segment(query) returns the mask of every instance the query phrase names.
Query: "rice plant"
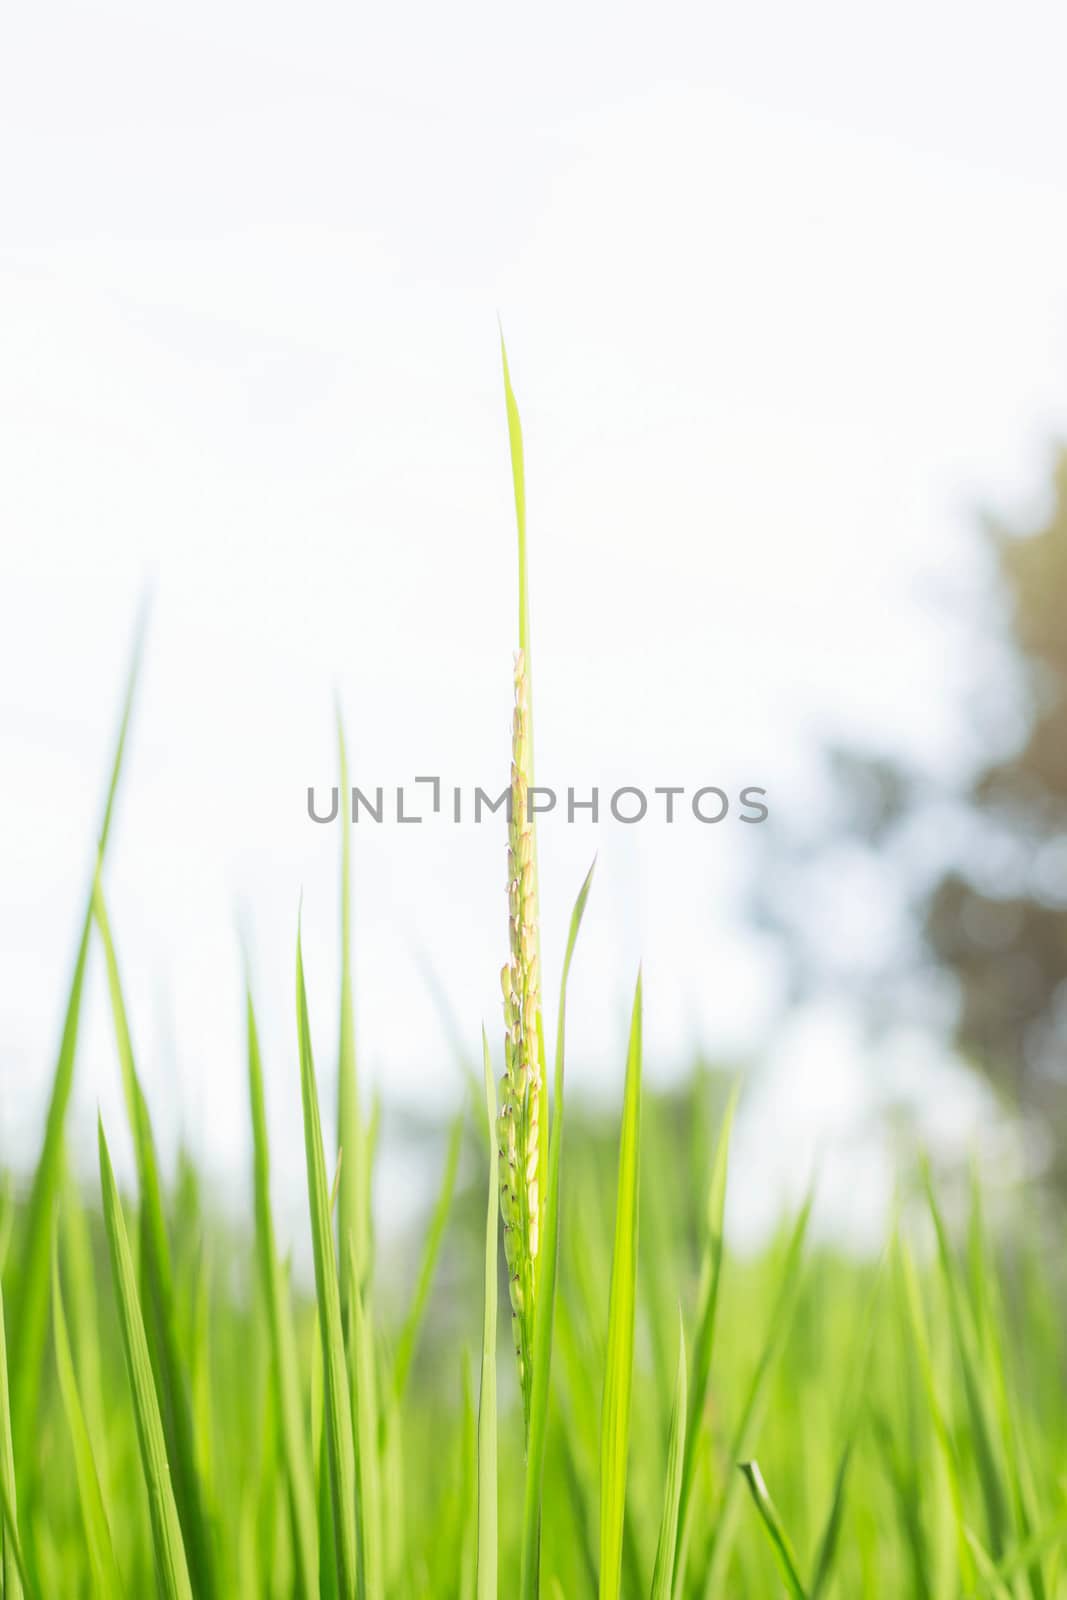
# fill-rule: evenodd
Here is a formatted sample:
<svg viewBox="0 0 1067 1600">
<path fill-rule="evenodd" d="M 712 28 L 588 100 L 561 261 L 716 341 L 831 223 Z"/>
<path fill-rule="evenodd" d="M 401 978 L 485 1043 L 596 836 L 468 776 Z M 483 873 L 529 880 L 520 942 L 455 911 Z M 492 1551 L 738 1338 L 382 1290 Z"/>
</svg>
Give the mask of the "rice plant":
<svg viewBox="0 0 1067 1600">
<path fill-rule="evenodd" d="M 759 1172 L 729 1173 L 738 1085 L 698 1068 L 684 1091 L 654 1093 L 644 1084 L 642 978 L 636 979 L 616 1114 L 568 1103 L 565 1090 L 567 996 L 593 869 L 576 896 L 555 1007 L 551 1085 L 547 1068 L 536 835 L 527 803 L 535 766 L 523 437 L 505 356 L 504 385 L 518 532 L 518 605 L 506 867 L 508 910 L 502 1024 L 483 1028 L 483 1084 L 455 1120 L 441 1159 L 439 1188 L 418 1249 L 374 1218 L 371 1197 L 379 1124 L 357 1072 L 351 966 L 350 817 L 342 820 L 336 1149 L 326 1149 L 310 1021 L 316 988 L 295 929 L 294 1031 L 299 1067 L 312 1272 L 307 1281 L 280 1252 L 273 1213 L 265 1063 L 250 976 L 244 999 L 253 1166 L 247 1234 L 213 1213 L 188 1162 L 168 1188 L 161 1170 L 106 898 L 106 852 L 138 674 L 134 655 L 65 1014 L 42 1147 L 27 1193 L 0 1190 L 0 1600 L 129 1596 L 406 1600 L 408 1596 L 713 1600 L 741 1597 L 1048 1600 L 1067 1595 L 1067 1429 L 1062 1220 L 1024 1191 L 992 1216 L 977 1178 L 965 1194 L 963 1234 L 945 1214 L 945 1188 L 922 1162 L 902 1174 L 898 1218 L 882 1262 L 853 1258 L 809 1240 L 810 1199 L 762 1252 L 745 1258 L 728 1251 L 723 1223 L 729 1183 L 759 1185 Z M 121 1196 L 101 1125 L 98 1198 L 80 1188 L 67 1166 L 64 1136 L 90 946 L 103 955 L 137 1186 Z"/>
</svg>

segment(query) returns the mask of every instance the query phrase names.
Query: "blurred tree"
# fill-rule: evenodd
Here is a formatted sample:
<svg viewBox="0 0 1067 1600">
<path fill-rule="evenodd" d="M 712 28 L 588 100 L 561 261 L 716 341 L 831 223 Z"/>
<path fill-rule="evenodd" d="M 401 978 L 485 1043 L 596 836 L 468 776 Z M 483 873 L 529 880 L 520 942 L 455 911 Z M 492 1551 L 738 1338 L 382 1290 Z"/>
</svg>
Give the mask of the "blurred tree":
<svg viewBox="0 0 1067 1600">
<path fill-rule="evenodd" d="M 961 784 L 923 778 L 895 758 L 836 748 L 826 754 L 835 823 L 828 880 L 826 834 L 797 854 L 797 840 L 780 842 L 780 867 L 793 854 L 784 878 L 772 873 L 758 905 L 763 921 L 785 935 L 795 991 L 824 990 L 828 975 L 864 997 L 866 1014 L 878 1025 L 929 1017 L 932 1003 L 953 1029 L 957 1046 L 1009 1098 L 1047 1125 L 1067 1177 L 1067 448 L 1056 453 L 1046 507 L 1029 528 L 1015 529 L 992 517 L 980 520 L 979 530 L 991 583 L 970 659 L 975 714 L 994 712 L 978 720 L 970 771 Z M 895 899 L 900 915 L 891 933 L 858 957 L 848 934 L 834 943 L 812 934 L 812 908 L 834 878 L 855 884 L 858 923 L 873 916 L 883 894 Z M 868 877 L 849 878 L 859 844 L 867 860 Z M 869 893 L 871 870 L 882 873 L 881 887 Z"/>
<path fill-rule="evenodd" d="M 1059 1108 L 1067 1068 L 1067 707 L 1067 450 L 1057 456 L 1048 511 L 1037 528 L 1019 533 L 992 519 L 984 524 L 1004 613 L 1007 640 L 1015 658 L 1024 704 L 1023 734 L 1015 747 L 976 771 L 963 797 L 980 822 L 980 837 L 1000 862 L 995 885 L 985 886 L 983 872 L 948 871 L 935 882 L 924 899 L 924 933 L 931 952 L 958 979 L 960 1000 L 956 1034 L 961 1047 L 1003 1080 L 1023 1102 L 1041 1106 L 1051 1095 Z"/>
</svg>

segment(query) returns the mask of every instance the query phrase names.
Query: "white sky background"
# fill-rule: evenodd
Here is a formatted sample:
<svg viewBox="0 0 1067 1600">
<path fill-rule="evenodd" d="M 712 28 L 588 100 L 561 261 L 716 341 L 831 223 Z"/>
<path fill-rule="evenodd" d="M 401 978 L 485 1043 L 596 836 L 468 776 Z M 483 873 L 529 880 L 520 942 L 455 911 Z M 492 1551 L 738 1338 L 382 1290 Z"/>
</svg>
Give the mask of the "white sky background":
<svg viewBox="0 0 1067 1600">
<path fill-rule="evenodd" d="M 569 906 L 594 849 L 601 854 L 570 1006 L 572 1084 L 618 1087 L 630 986 L 644 958 L 649 1071 L 676 1071 L 698 1040 L 716 1057 L 763 1045 L 780 994 L 776 962 L 736 922 L 736 894 L 775 822 L 801 819 L 815 792 L 814 751 L 833 732 L 942 762 L 961 746 L 957 696 L 965 674 L 936 595 L 966 569 L 973 504 L 1021 505 L 1040 485 L 1046 445 L 1067 415 L 1067 100 L 1061 93 L 1067 14 L 1051 3 L 990 7 L 905 2 L 891 9 L 838 4 L 549 9 L 185 6 L 163 19 L 131 5 L 18 7 L 0 34 L 0 1151 L 25 1162 L 37 1142 L 134 615 L 147 583 L 154 592 L 148 653 L 107 882 L 143 1073 L 162 1128 L 185 1128 L 219 1180 L 241 1181 L 247 1156 L 238 917 L 251 930 L 282 1184 L 301 1176 L 291 970 L 299 893 L 320 1066 L 331 1076 L 336 1014 L 337 832 L 306 821 L 305 786 L 334 781 L 333 693 L 343 700 L 356 782 L 392 784 L 429 771 L 468 788 L 505 782 L 514 624 L 514 532 L 495 316 L 503 316 L 526 433 L 539 777 L 558 784 L 763 783 L 773 811 L 767 829 L 547 824 L 541 836 L 547 984 L 552 1003 Z M 496 1032 L 505 920 L 499 828 L 360 829 L 356 865 L 357 1000 L 362 1061 L 387 1094 L 444 1106 L 458 1093 L 444 1029 L 418 964 L 429 960 L 472 1047 L 483 1016 Z M 843 1018 L 822 1014 L 782 1031 L 744 1148 L 768 1195 L 825 1139 L 854 1139 L 872 1096 Z M 99 972 L 94 970 L 70 1126 L 88 1158 L 97 1101 L 121 1149 L 121 1089 Z M 877 906 L 843 905 L 841 941 L 859 938 Z"/>
</svg>

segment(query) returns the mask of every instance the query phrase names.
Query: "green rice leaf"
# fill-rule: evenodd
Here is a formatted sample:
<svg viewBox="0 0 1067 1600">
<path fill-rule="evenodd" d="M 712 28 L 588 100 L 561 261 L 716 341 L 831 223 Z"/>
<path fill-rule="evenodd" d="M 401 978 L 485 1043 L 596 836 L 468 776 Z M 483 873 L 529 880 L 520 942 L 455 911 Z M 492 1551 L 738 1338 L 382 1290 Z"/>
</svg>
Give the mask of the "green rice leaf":
<svg viewBox="0 0 1067 1600">
<path fill-rule="evenodd" d="M 359 1536 L 362 1582 L 361 1593 L 368 1600 L 383 1600 L 385 1592 L 382 1538 L 382 1492 L 379 1453 L 377 1378 L 372 1324 L 365 1310 L 359 1284 L 354 1242 L 350 1237 L 350 1328 L 349 1353 L 358 1496 Z"/>
<path fill-rule="evenodd" d="M 302 1412 L 301 1387 L 296 1338 L 286 1276 L 278 1259 L 270 1195 L 270 1160 L 260 1048 L 251 990 L 247 989 L 246 1008 L 249 1087 L 254 1156 L 253 1169 L 256 1240 L 262 1290 L 267 1312 L 272 1357 L 271 1364 L 294 1537 L 298 1593 L 302 1600 L 319 1600 L 317 1517 L 311 1463 Z"/>
<path fill-rule="evenodd" d="M 297 1014 L 307 1177 L 323 1365 L 324 1431 L 328 1459 L 332 1524 L 339 1600 L 355 1600 L 358 1584 L 357 1533 L 355 1511 L 355 1469 L 351 1411 L 341 1320 L 339 1284 L 330 1209 L 321 1123 L 311 1043 L 301 940 L 298 932 L 296 975 Z"/>
<path fill-rule="evenodd" d="M 356 1263 L 356 1282 L 365 1288 L 369 1267 L 369 1214 L 370 1182 L 358 1088 L 352 978 L 351 894 L 351 812 L 348 762 L 341 716 L 338 710 L 337 731 L 339 752 L 342 831 L 341 868 L 341 982 L 338 1057 L 338 1149 L 343 1155 L 338 1206 L 338 1236 L 340 1243 L 340 1278 L 343 1320 L 347 1328 L 350 1318 L 350 1262 Z M 351 1253 L 346 1244 L 350 1237 L 354 1245 Z"/>
<path fill-rule="evenodd" d="M 499 1156 L 496 1132 L 496 1089 L 487 1035 L 483 1026 L 482 1034 L 485 1093 L 488 1122 L 489 1177 L 485 1245 L 483 1319 L 478 1421 L 477 1496 L 477 1600 L 497 1600 L 498 1585 L 497 1388 L 498 1242 Z"/>
<path fill-rule="evenodd" d="M 618 1164 L 618 1187 L 608 1320 L 608 1335 L 601 1433 L 600 1600 L 620 1600 L 621 1574 L 633 1360 L 636 1287 L 642 1048 L 641 1039 L 642 1003 L 640 976 L 636 988 L 631 1025 Z"/>
<path fill-rule="evenodd" d="M 651 1600 L 671 1600 L 680 1507 L 687 1424 L 687 1374 L 684 1326 L 679 1308 L 678 1366 L 668 1445 L 664 1498 L 651 1591 Z"/>
<path fill-rule="evenodd" d="M 751 1461 L 738 1464 L 740 1471 L 749 1489 L 756 1507 L 773 1548 L 778 1565 L 792 1600 L 807 1600 L 804 1588 L 798 1573 L 795 1556 L 780 1516 L 767 1489 L 757 1462 Z"/>
<path fill-rule="evenodd" d="M 82 923 L 51 1090 L 42 1147 L 34 1176 L 18 1264 L 19 1303 L 17 1317 L 12 1330 L 12 1364 L 20 1376 L 12 1427 L 20 1459 L 30 1465 L 36 1457 L 31 1445 L 37 1425 L 39 1387 L 46 1341 L 51 1245 L 55 1204 L 62 1176 L 64 1124 L 72 1087 L 81 1007 L 92 920 L 91 890 Z M 97 840 L 97 863 L 104 858 L 109 838 L 143 649 L 146 616 L 143 611 L 136 632 L 104 809 Z"/>
<path fill-rule="evenodd" d="M 145 1330 L 137 1293 L 134 1266 L 102 1123 L 98 1127 L 100 1168 L 104 1213 L 128 1374 L 131 1388 L 142 1468 L 148 1493 L 157 1579 L 163 1600 L 192 1600 L 193 1593 L 182 1536 Z"/>
<path fill-rule="evenodd" d="M 541 1513 L 559 1249 L 560 1213 L 560 1181 L 563 1130 L 566 997 L 570 968 L 595 869 L 595 860 L 581 887 L 572 912 L 562 972 L 554 1072 L 554 1101 L 549 1142 L 548 1189 L 535 1315 L 530 1416 L 527 1450 L 520 1591 L 525 1600 L 536 1600 L 539 1585 Z"/>
<path fill-rule="evenodd" d="M 693 1348 L 693 1374 L 690 1386 L 679 1509 L 679 1531 L 675 1549 L 674 1588 L 679 1591 L 684 1584 L 692 1522 L 693 1494 L 698 1442 L 707 1401 L 724 1249 L 724 1218 L 730 1142 L 740 1087 L 738 1081 L 728 1100 L 719 1134 L 709 1182 L 704 1217 L 704 1235 L 696 1329 Z"/>
<path fill-rule="evenodd" d="M 108 1517 L 106 1512 L 94 1453 L 83 1411 L 70 1346 L 60 1279 L 57 1247 L 53 1259 L 52 1315 L 58 1380 L 69 1430 L 80 1506 L 92 1571 L 95 1591 L 101 1600 L 115 1600 L 125 1592 L 114 1556 Z"/>
<path fill-rule="evenodd" d="M 923 1308 L 917 1272 L 906 1240 L 898 1233 L 895 1242 L 894 1261 L 896 1270 L 894 1275 L 902 1317 L 911 1333 L 911 1347 L 917 1362 L 925 1391 L 928 1409 L 942 1458 L 953 1511 L 959 1567 L 965 1590 L 969 1591 L 974 1586 L 975 1560 L 965 1520 L 964 1495 L 961 1468 L 948 1419 L 939 1393 Z"/>
<path fill-rule="evenodd" d="M 9 1374 L 7 1356 L 3 1290 L 0 1282 L 0 1491 L 3 1497 L 4 1522 L 0 1528 L 0 1593 L 4 1600 L 23 1600 L 23 1587 L 27 1587 L 17 1524 L 16 1484 L 10 1401 Z"/>
<path fill-rule="evenodd" d="M 988 1398 L 992 1385 L 982 1372 L 974 1324 L 964 1300 L 945 1224 L 937 1200 L 928 1164 L 924 1162 L 922 1169 L 927 1198 L 936 1233 L 939 1259 L 947 1297 L 950 1321 L 970 1419 L 977 1468 L 984 1501 L 991 1553 L 995 1563 L 1005 1554 L 1011 1535 L 1009 1502 L 998 1454 Z"/>
<path fill-rule="evenodd" d="M 746 1458 L 763 1413 L 770 1377 L 787 1334 L 801 1278 L 804 1244 L 810 1219 L 814 1195 L 809 1193 L 789 1237 L 761 1351 L 745 1399 L 729 1452 L 729 1459 L 739 1464 Z M 718 1518 L 714 1527 L 706 1563 L 705 1594 L 716 1597 L 724 1593 L 726 1574 L 735 1529 L 742 1475 L 734 1473 L 728 1477 Z"/>
<path fill-rule="evenodd" d="M 863 1414 L 875 1320 L 883 1279 L 883 1272 L 880 1268 L 860 1332 L 848 1399 L 847 1423 L 834 1480 L 834 1487 L 830 1507 L 816 1553 L 813 1576 L 809 1588 L 809 1600 L 819 1600 L 831 1580 L 839 1547 L 848 1478 Z"/>
<path fill-rule="evenodd" d="M 136 1068 L 116 954 L 98 870 L 94 885 L 93 908 L 104 951 L 113 1019 L 136 1160 L 140 1194 L 140 1266 L 144 1297 L 145 1326 L 157 1389 L 173 1483 L 192 1581 L 200 1600 L 209 1600 L 215 1593 L 214 1563 L 209 1525 L 198 1468 L 191 1398 L 182 1360 L 178 1329 L 173 1270 L 155 1144 L 147 1105 Z"/>
</svg>

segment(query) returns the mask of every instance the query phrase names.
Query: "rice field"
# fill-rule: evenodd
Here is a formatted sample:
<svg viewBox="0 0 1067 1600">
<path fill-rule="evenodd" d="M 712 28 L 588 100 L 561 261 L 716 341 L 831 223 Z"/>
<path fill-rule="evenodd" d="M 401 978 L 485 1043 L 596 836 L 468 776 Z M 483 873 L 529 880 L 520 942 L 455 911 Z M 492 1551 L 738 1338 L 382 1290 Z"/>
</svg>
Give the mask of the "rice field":
<svg viewBox="0 0 1067 1600">
<path fill-rule="evenodd" d="M 979 1175 L 936 1174 L 918 1151 L 902 1169 L 895 1222 L 879 1259 L 852 1259 L 810 1237 L 810 1200 L 756 1256 L 738 1256 L 723 1238 L 727 1192 L 762 1182 L 729 1160 L 739 1085 L 700 1067 L 682 1093 L 646 1087 L 639 974 L 613 1114 L 567 1103 L 566 999 L 594 872 L 577 890 L 561 979 L 541 973 L 536 832 L 524 801 L 533 782 L 534 720 L 521 426 L 505 363 L 505 389 L 518 525 L 519 596 L 502 957 L 502 1017 L 486 1021 L 483 1073 L 436 1153 L 439 1193 L 418 1240 L 399 1237 L 371 1206 L 381 1120 L 359 1079 L 352 1000 L 349 821 L 343 823 L 340 874 L 342 981 L 335 1061 L 316 1062 L 296 909 L 292 1036 L 298 1045 L 313 1282 L 304 1282 L 281 1252 L 273 1218 L 265 1059 L 249 984 L 245 1072 L 255 1163 L 244 1228 L 214 1215 L 190 1164 L 164 1183 L 121 980 L 122 931 L 108 917 L 106 856 L 138 672 L 132 667 L 39 1156 L 25 1190 L 8 1184 L 0 1201 L 0 1596 L 5 1600 L 382 1597 L 734 1600 L 738 1597 L 1043 1600 L 1067 1594 L 1067 1437 L 1062 1218 L 1054 1201 L 1025 1189 L 989 1200 Z M 119 1130 L 99 1127 L 99 1186 L 87 1191 L 70 1175 L 64 1140 L 89 947 L 103 954 L 136 1172 L 134 1193 L 118 1192 L 108 1142 Z M 320 1095 L 335 1087 L 338 1148 L 325 1147 Z"/>
</svg>

